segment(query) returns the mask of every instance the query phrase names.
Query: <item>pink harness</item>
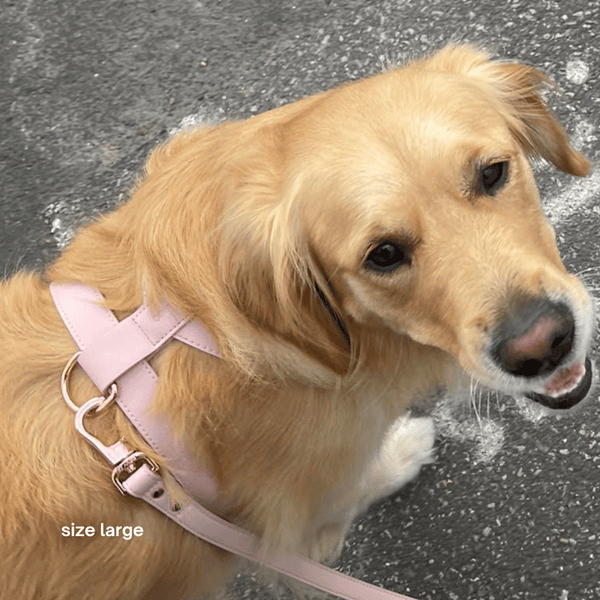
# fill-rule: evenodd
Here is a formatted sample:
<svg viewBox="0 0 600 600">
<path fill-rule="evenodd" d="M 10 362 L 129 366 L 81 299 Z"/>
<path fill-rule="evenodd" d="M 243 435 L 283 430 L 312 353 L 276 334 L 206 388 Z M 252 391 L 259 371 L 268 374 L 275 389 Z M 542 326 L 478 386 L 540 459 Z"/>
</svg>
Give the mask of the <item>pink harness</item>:
<svg viewBox="0 0 600 600">
<path fill-rule="evenodd" d="M 283 553 L 267 553 L 256 536 L 212 514 L 209 509 L 217 500 L 217 484 L 207 469 L 198 465 L 188 453 L 183 443 L 174 436 L 169 417 L 151 413 L 151 404 L 158 376 L 146 360 L 171 340 L 176 339 L 215 357 L 222 358 L 210 336 L 201 324 L 187 320 L 172 307 L 165 305 L 155 317 L 145 304 L 133 314 L 119 322 L 113 313 L 101 305 L 102 297 L 97 291 L 80 284 L 52 284 L 49 289 L 59 313 L 80 350 L 69 362 L 64 370 L 61 385 L 66 402 L 75 412 L 75 426 L 78 432 L 103 455 L 113 468 L 112 479 L 121 493 L 142 499 L 197 537 L 235 554 L 254 560 L 305 583 L 348 600 L 413 600 L 407 597 L 357 580 L 304 557 Z M 188 500 L 181 507 L 170 500 L 157 464 L 142 452 L 129 449 L 121 440 L 107 447 L 85 429 L 85 416 L 101 411 L 114 400 L 155 452 L 167 461 L 170 472 L 188 494 Z M 69 375 L 75 364 L 79 365 L 103 395 L 89 400 L 78 408 L 70 398 L 68 388 Z"/>
</svg>

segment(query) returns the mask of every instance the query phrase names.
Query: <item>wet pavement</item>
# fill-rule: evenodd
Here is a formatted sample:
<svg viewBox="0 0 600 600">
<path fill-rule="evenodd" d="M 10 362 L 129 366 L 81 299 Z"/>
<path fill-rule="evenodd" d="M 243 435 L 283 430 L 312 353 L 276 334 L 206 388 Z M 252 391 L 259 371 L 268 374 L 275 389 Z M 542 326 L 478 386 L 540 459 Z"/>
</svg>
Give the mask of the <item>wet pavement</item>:
<svg viewBox="0 0 600 600">
<path fill-rule="evenodd" d="M 0 264 L 7 275 L 20 267 L 41 268 L 67 243 L 76 227 L 125 199 L 149 151 L 176 129 L 190 123 L 246 117 L 346 81 L 380 72 L 383 68 L 459 40 L 483 45 L 501 56 L 533 64 L 551 76 L 563 91 L 552 103 L 576 146 L 599 166 L 600 44 L 600 3 L 596 1 L 479 1 L 308 1 L 78 0 L 0 0 Z M 561 419 L 546 417 L 527 402 L 494 396 L 489 403 L 476 397 L 470 408 L 459 410 L 447 400 L 434 409 L 439 431 L 437 462 L 398 495 L 376 505 L 355 525 L 338 566 L 344 571 L 422 600 L 588 600 L 600 598 L 600 532 L 595 510 L 600 494 L 600 410 L 597 398 L 583 412 Z M 591 288 L 600 295 L 600 173 L 579 181 L 540 165 L 536 173 L 548 215 L 555 226 L 566 265 L 575 271 L 585 271 Z M 245 575 L 233 582 L 231 598 L 266 598 L 268 594 Z"/>
</svg>

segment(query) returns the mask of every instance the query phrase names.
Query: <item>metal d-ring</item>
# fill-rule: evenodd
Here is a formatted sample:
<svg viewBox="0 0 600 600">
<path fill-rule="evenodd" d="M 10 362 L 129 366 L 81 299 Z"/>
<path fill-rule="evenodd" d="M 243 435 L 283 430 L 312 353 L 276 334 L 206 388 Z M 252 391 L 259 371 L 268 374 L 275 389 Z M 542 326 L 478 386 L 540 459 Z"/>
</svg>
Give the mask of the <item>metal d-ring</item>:
<svg viewBox="0 0 600 600">
<path fill-rule="evenodd" d="M 80 406 L 76 405 L 71 398 L 69 393 L 68 384 L 69 378 L 73 369 L 77 363 L 77 360 L 82 351 L 78 351 L 68 361 L 62 373 L 61 380 L 61 389 L 64 400 L 73 411 L 76 412 L 80 409 Z M 93 409 L 95 413 L 99 413 L 111 404 L 116 398 L 118 391 L 117 384 L 112 382 L 108 395 L 102 395 L 97 398 L 97 400 L 102 400 Z"/>
</svg>

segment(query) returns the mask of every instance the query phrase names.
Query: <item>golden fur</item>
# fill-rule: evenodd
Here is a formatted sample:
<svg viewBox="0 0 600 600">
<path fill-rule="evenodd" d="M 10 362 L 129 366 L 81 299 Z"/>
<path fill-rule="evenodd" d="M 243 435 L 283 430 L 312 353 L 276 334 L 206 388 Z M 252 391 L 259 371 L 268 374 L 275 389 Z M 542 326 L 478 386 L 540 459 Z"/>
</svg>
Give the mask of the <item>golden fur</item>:
<svg viewBox="0 0 600 600">
<path fill-rule="evenodd" d="M 161 297 L 206 326 L 224 355 L 223 361 L 174 342 L 152 360 L 160 376 L 154 409 L 169 413 L 200 464 L 207 465 L 218 481 L 220 493 L 215 512 L 263 536 L 267 543 L 323 559 L 337 552 L 351 519 L 372 500 L 396 489 L 427 460 L 429 449 L 389 428 L 419 395 L 438 385 L 457 385 L 466 376 L 511 394 L 527 392 L 525 383 L 501 372 L 485 358 L 490 331 L 510 293 L 528 292 L 564 298 L 587 333 L 579 342 L 585 354 L 591 327 L 591 301 L 581 282 L 562 267 L 552 229 L 543 216 L 528 158 L 540 156 L 565 172 L 587 175 L 591 164 L 573 148 L 537 93 L 546 78 L 530 66 L 492 61 L 468 46 L 457 46 L 398 69 L 296 102 L 243 122 L 233 122 L 178 135 L 150 156 L 146 175 L 125 205 L 81 231 L 61 257 L 42 275 L 22 272 L 1 284 L 0 297 L 0 598 L 9 600 L 176 599 L 221 589 L 236 564 L 230 556 L 200 541 L 137 500 L 122 497 L 111 483 L 109 466 L 77 435 L 59 389 L 60 372 L 76 348 L 49 298 L 48 281 L 78 281 L 99 289 L 120 318 L 138 308 L 145 288 L 155 304 Z M 413 264 L 390 275 L 365 270 L 365 255 L 377 240 L 400 236 L 414 240 Z M 510 160 L 510 178 L 494 197 L 478 196 L 472 185 L 478 164 L 493 159 Z M 60 528 L 71 523 L 99 528 L 100 524 L 144 527 L 142 538 L 62 537 Z M 115 409 L 95 425 L 105 444 L 122 437 L 146 448 L 124 417 Z M 79 404 L 98 394 L 80 370 L 76 370 L 72 394 Z M 331 313 L 344 323 L 352 348 Z"/>
</svg>

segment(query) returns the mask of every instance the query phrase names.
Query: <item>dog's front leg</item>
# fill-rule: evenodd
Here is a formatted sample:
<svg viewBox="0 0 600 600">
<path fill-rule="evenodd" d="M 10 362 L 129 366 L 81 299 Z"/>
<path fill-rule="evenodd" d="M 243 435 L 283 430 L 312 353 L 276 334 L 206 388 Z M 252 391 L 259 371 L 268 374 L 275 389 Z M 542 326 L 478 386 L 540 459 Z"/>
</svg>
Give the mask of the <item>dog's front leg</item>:
<svg viewBox="0 0 600 600">
<path fill-rule="evenodd" d="M 417 476 L 422 466 L 434 462 L 433 449 L 435 434 L 434 424 L 432 418 L 409 418 L 403 417 L 394 422 L 386 433 L 381 449 L 369 468 L 366 475 L 358 486 L 354 502 L 350 502 L 345 509 L 338 512 L 317 530 L 310 547 L 309 555 L 315 560 L 333 562 L 341 553 L 344 539 L 354 519 L 372 503 L 395 492 Z"/>
<path fill-rule="evenodd" d="M 385 436 L 380 452 L 371 465 L 363 484 L 363 509 L 373 502 L 395 492 L 417 476 L 422 466 L 433 462 L 434 458 L 433 449 L 435 437 L 435 430 L 433 419 L 424 417 L 418 418 L 402 417 L 392 424 Z"/>
</svg>

